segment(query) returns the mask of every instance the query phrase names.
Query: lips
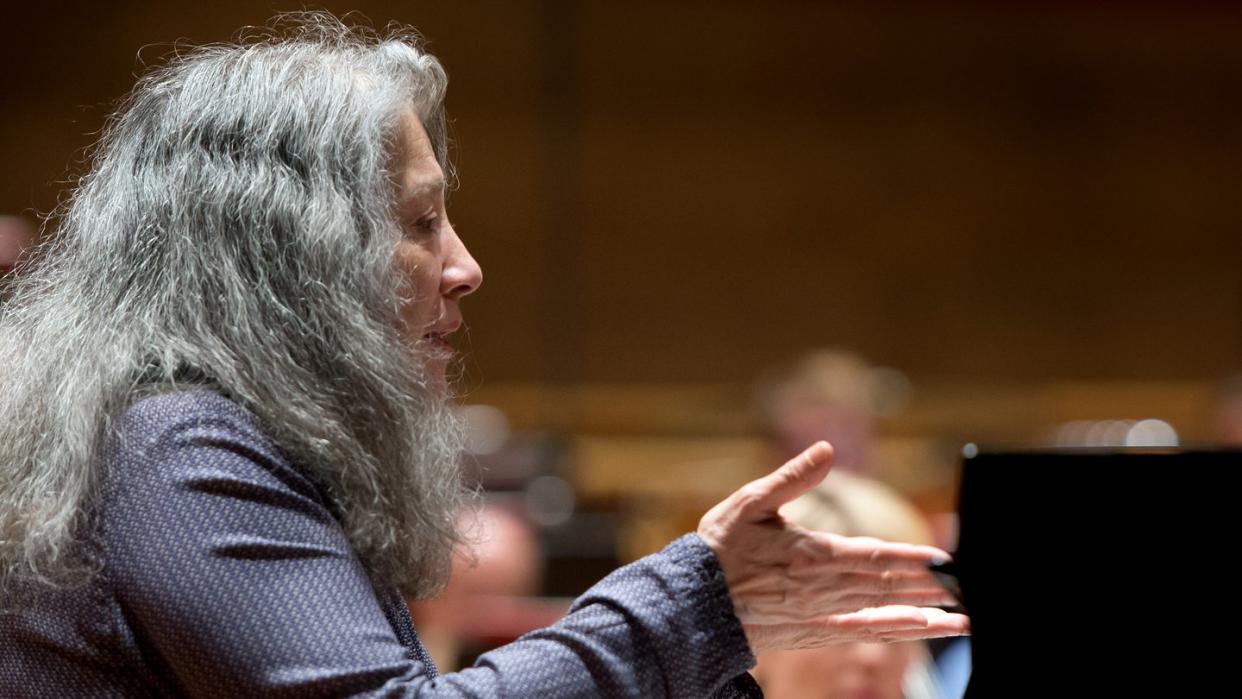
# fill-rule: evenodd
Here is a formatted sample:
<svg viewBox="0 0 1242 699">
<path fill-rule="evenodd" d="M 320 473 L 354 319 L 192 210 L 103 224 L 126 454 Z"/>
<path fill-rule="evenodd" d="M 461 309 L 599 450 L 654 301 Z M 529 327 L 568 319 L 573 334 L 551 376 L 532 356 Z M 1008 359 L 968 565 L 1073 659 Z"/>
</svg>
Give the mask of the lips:
<svg viewBox="0 0 1242 699">
<path fill-rule="evenodd" d="M 419 343 L 424 351 L 433 359 L 451 360 L 455 352 L 450 337 L 463 326 L 463 320 L 459 313 L 446 312 L 437 320 L 425 326 L 425 331 Z"/>
<path fill-rule="evenodd" d="M 451 359 L 455 353 L 451 340 L 451 335 L 461 327 L 461 319 L 452 322 L 441 322 L 434 325 L 423 335 L 422 344 L 425 351 L 433 358 L 447 360 Z"/>
<path fill-rule="evenodd" d="M 449 339 L 449 333 L 443 333 L 434 332 L 424 335 L 424 341 L 428 348 L 437 353 L 448 354 L 452 354 L 454 349 Z"/>
</svg>

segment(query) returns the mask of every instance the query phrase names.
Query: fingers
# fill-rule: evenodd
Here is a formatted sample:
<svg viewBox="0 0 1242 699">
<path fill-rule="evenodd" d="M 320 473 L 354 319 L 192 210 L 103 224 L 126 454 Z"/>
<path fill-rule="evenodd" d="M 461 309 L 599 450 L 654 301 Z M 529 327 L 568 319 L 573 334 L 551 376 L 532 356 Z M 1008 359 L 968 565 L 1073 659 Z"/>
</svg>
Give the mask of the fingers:
<svg viewBox="0 0 1242 699">
<path fill-rule="evenodd" d="M 766 625 L 749 625 L 744 628 L 754 650 L 782 649 L 787 650 L 813 648 L 842 643 L 861 642 L 888 642 L 911 641 L 950 636 L 968 635 L 970 630 L 969 619 L 961 614 L 949 613 L 942 610 L 904 606 L 890 606 L 862 610 L 812 622 Z"/>
<path fill-rule="evenodd" d="M 740 492 L 749 492 L 752 498 L 745 506 L 749 515 L 759 518 L 774 515 L 781 506 L 808 491 L 824 479 L 829 470 L 833 454 L 832 448 L 827 442 L 821 441 L 814 444 L 773 472 L 744 486 Z"/>
<path fill-rule="evenodd" d="M 864 593 L 877 596 L 928 591 L 936 591 L 943 595 L 949 595 L 935 580 L 931 574 L 925 571 L 886 571 L 878 573 L 852 571 L 833 576 L 830 581 L 826 580 L 823 583 L 826 589 L 835 590 L 844 594 L 860 594 Z"/>
<path fill-rule="evenodd" d="M 896 580 L 891 583 L 880 583 L 875 576 L 852 574 L 852 580 L 840 579 L 833 585 L 821 585 L 802 589 L 792 596 L 787 589 L 774 588 L 746 594 L 747 606 L 738 613 L 748 624 L 799 624 L 875 608 L 903 607 L 908 608 L 957 607 L 958 603 L 948 592 L 927 581 L 914 578 Z"/>
<path fill-rule="evenodd" d="M 820 548 L 824 561 L 839 569 L 855 571 L 880 573 L 888 571 L 915 571 L 928 574 L 927 565 L 947 562 L 951 557 L 941 549 L 930 546 L 888 542 L 868 537 L 848 537 L 807 531 L 806 535 Z"/>
<path fill-rule="evenodd" d="M 952 595 L 936 582 L 933 576 L 925 571 L 847 572 L 808 578 L 819 574 L 805 571 L 791 581 L 797 591 L 786 590 L 794 597 L 823 597 L 840 606 L 855 598 L 864 603 L 857 604 L 853 609 L 891 604 L 914 604 L 919 607 L 940 604 L 941 600 L 953 600 Z M 926 598 L 930 601 L 921 605 L 909 600 Z"/>
<path fill-rule="evenodd" d="M 919 607 L 955 607 L 960 603 L 943 589 L 917 587 L 917 588 L 898 590 L 886 593 L 879 593 L 868 591 L 844 595 L 834 600 L 831 606 L 842 612 L 889 605 L 905 605 Z"/>
<path fill-rule="evenodd" d="M 970 628 L 968 616 L 938 609 L 907 606 L 887 606 L 860 610 L 849 614 L 836 615 L 825 620 L 823 624 L 825 633 L 852 640 L 871 640 L 886 641 L 915 640 L 968 634 Z"/>
</svg>

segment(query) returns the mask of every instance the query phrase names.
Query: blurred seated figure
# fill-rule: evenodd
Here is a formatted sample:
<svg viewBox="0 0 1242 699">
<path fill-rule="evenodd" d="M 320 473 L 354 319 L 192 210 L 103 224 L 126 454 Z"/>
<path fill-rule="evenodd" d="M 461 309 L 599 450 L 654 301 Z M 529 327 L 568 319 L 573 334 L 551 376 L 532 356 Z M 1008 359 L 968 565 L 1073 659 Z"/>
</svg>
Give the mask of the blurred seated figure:
<svg viewBox="0 0 1242 699">
<path fill-rule="evenodd" d="M 1217 387 L 1211 427 L 1214 441 L 1223 446 L 1242 447 L 1242 374 L 1236 374 L 1226 379 Z"/>
<path fill-rule="evenodd" d="M 886 414 L 904 402 L 908 393 L 908 384 L 898 371 L 874 367 L 856 353 L 838 349 L 824 349 L 807 354 L 786 370 L 775 373 L 760 383 L 759 400 L 770 437 L 780 456 L 789 458 L 821 439 L 833 444 L 835 455 L 833 472 L 868 473 L 877 415 Z"/>
<path fill-rule="evenodd" d="M 807 650 L 772 651 L 760 654 L 755 675 L 768 699 L 937 699 L 941 695 L 926 643 L 918 640 L 900 643 L 845 643 Z M 831 477 L 804 495 L 784 506 L 780 512 L 786 519 L 809 529 L 851 536 L 868 536 L 888 540 L 927 543 L 933 539 L 930 528 L 918 511 L 893 490 L 877 481 L 845 473 L 833 473 Z"/>
<path fill-rule="evenodd" d="M 461 515 L 460 525 L 474 543 L 468 548 L 459 548 L 454 555 L 450 580 L 441 594 L 429 600 L 407 600 L 421 639 L 439 668 L 451 671 L 467 666 L 481 653 L 514 640 L 526 632 L 552 624 L 568 611 L 569 600 L 538 598 L 544 574 L 544 553 L 535 529 L 511 508 L 490 500 L 475 512 Z"/>
<path fill-rule="evenodd" d="M 6 277 L 15 269 L 35 242 L 36 234 L 35 228 L 23 218 L 14 216 L 0 215 L 0 300 L 3 300 L 8 281 Z"/>
</svg>

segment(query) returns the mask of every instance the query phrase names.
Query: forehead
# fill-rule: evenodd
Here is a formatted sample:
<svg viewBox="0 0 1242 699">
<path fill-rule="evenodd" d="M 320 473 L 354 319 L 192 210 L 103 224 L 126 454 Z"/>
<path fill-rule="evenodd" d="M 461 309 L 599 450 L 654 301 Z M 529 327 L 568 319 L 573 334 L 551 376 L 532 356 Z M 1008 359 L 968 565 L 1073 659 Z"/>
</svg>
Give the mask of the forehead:
<svg viewBox="0 0 1242 699">
<path fill-rule="evenodd" d="M 393 171 L 398 183 L 402 196 L 415 196 L 428 193 L 442 192 L 445 186 L 444 175 L 426 131 L 413 109 L 406 109 L 400 117 L 394 155 Z"/>
</svg>

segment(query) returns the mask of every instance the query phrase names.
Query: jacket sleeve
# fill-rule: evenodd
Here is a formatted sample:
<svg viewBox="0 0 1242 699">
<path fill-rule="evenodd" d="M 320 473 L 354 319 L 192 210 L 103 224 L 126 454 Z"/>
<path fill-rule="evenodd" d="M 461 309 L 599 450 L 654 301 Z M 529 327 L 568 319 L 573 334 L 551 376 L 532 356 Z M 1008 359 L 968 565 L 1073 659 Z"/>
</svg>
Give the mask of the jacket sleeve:
<svg viewBox="0 0 1242 699">
<path fill-rule="evenodd" d="M 697 536 L 684 536 L 659 553 L 615 571 L 580 598 L 565 619 L 482 656 L 474 667 L 440 676 L 397 639 L 363 567 L 313 484 L 272 445 L 244 410 L 217 395 L 188 403 L 185 398 L 157 397 L 138 404 L 124 417 L 118 446 L 110 452 L 102 522 L 107 578 L 146 662 L 190 696 L 582 696 L 701 697 L 753 686 L 744 673 L 754 662 L 713 554 Z"/>
</svg>

